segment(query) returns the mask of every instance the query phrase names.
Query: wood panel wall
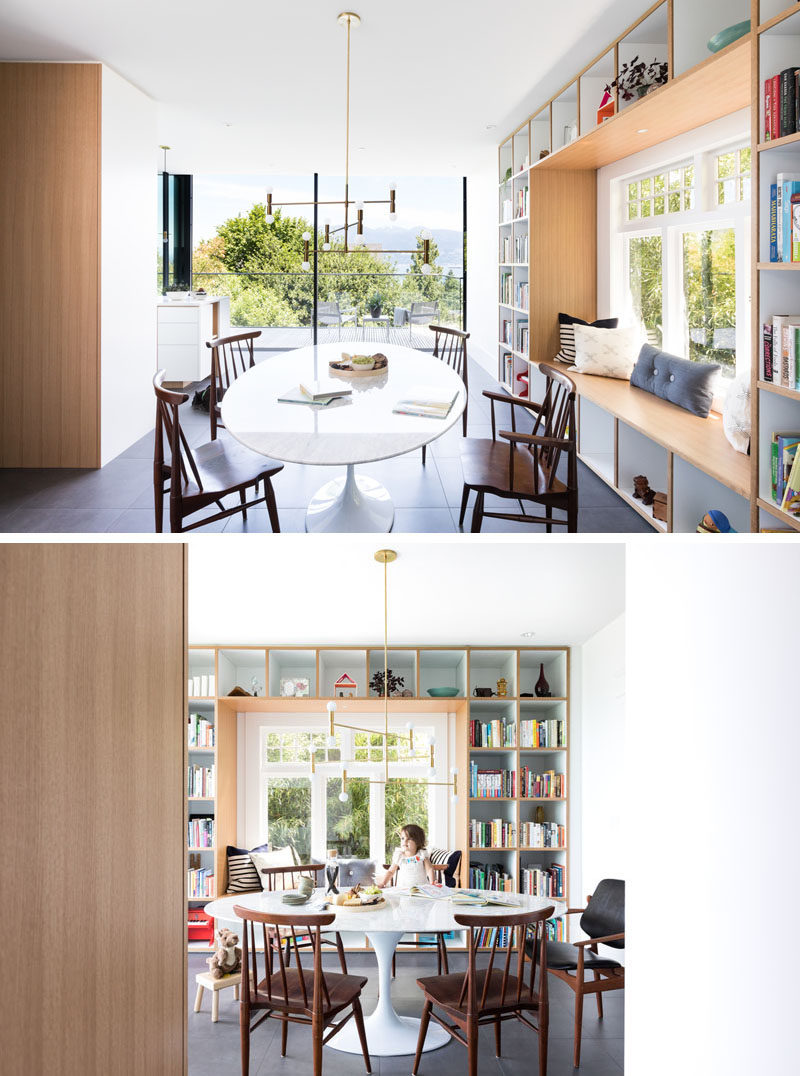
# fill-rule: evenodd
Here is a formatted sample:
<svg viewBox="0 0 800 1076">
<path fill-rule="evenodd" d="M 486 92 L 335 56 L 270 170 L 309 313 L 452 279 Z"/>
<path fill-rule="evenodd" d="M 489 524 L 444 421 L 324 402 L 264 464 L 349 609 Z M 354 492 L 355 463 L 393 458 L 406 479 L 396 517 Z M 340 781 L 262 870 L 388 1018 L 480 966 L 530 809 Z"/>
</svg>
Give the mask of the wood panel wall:
<svg viewBox="0 0 800 1076">
<path fill-rule="evenodd" d="M 0 364 L 0 467 L 100 467 L 100 176 L 101 64 L 0 63 L 0 139 L 5 165 L 0 171 L 0 338 L 3 342 Z"/>
<path fill-rule="evenodd" d="M 529 219 L 530 289 L 529 331 L 531 360 L 550 362 L 560 348 L 558 313 L 564 312 L 591 322 L 596 316 L 597 276 L 597 204 L 595 171 L 558 171 L 533 168 L 530 172 Z"/>
<path fill-rule="evenodd" d="M 2 978 L 3 1050 L 8 1072 L 77 1074 L 104 1073 L 172 1076 L 186 1071 L 185 1016 L 186 1008 L 184 784 L 185 748 L 185 547 L 177 544 L 26 544 L 0 545 L 0 569 L 4 583 L 0 600 L 0 674 L 4 704 L 3 747 L 0 756 L 0 804 L 6 837 L 0 883 L 7 960 Z"/>
</svg>

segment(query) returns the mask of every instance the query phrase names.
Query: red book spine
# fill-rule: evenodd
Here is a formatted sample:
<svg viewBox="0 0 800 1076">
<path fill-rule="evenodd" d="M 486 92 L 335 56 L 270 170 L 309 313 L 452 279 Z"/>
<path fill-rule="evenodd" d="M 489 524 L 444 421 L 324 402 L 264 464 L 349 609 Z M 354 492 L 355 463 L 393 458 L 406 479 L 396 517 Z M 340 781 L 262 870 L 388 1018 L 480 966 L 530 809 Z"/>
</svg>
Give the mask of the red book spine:
<svg viewBox="0 0 800 1076">
<path fill-rule="evenodd" d="M 771 95 L 770 136 L 771 139 L 776 139 L 780 136 L 779 132 L 780 116 L 780 75 L 775 75 L 770 79 Z"/>
<path fill-rule="evenodd" d="M 771 126 L 772 112 L 772 96 L 771 92 L 772 84 L 772 79 L 766 79 L 764 83 L 764 141 L 770 140 L 772 136 Z"/>
</svg>

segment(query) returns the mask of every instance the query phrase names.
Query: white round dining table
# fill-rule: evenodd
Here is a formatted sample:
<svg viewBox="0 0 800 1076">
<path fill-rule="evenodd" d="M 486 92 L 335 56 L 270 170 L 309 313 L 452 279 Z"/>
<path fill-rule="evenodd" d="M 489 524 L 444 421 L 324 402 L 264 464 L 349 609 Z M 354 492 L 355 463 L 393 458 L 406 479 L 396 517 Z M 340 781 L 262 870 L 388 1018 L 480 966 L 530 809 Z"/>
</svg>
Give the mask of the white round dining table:
<svg viewBox="0 0 800 1076">
<path fill-rule="evenodd" d="M 398 345 L 381 344 L 379 350 L 389 358 L 386 371 L 368 376 L 334 377 L 335 384 L 352 389 L 352 395 L 323 407 L 279 401 L 279 397 L 303 383 L 330 378 L 328 362 L 342 358 L 343 345 L 331 343 L 305 347 L 264 359 L 237 379 L 226 392 L 221 406 L 222 422 L 233 437 L 252 451 L 286 462 L 347 468 L 344 474 L 323 485 L 311 500 L 306 513 L 307 532 L 385 532 L 392 529 L 395 508 L 388 490 L 377 480 L 354 470 L 356 465 L 391 458 L 422 447 L 442 435 L 458 420 L 466 406 L 467 394 L 460 376 L 436 356 Z M 393 413 L 399 401 L 424 395 L 427 390 L 455 395 L 455 401 L 445 419 Z"/>
<path fill-rule="evenodd" d="M 488 926 L 499 915 L 537 910 L 553 905 L 557 916 L 565 910 L 564 902 L 533 896 L 514 894 L 519 906 L 507 908 L 492 906 L 460 906 L 447 899 L 435 900 L 411 896 L 405 891 L 389 887 L 383 893 L 387 904 L 375 911 L 351 910 L 331 904 L 324 910 L 335 913 L 334 922 L 326 930 L 342 932 L 365 933 L 376 955 L 378 968 L 378 998 L 375 1010 L 364 1019 L 369 1052 L 377 1056 L 412 1054 L 416 1051 L 420 1019 L 399 1016 L 394 1008 L 391 995 L 391 964 L 398 941 L 406 933 L 432 934 L 463 929 L 455 921 L 454 914 L 476 914 L 486 918 Z M 235 905 L 258 911 L 301 914 L 303 910 L 312 913 L 322 911 L 326 900 L 322 889 L 317 889 L 302 910 L 283 904 L 281 891 L 243 894 L 216 899 L 205 906 L 205 911 L 216 919 L 235 924 L 238 920 L 232 911 Z M 327 1046 L 344 1052 L 360 1054 L 361 1048 L 354 1022 L 350 1021 Z M 424 1050 L 429 1051 L 446 1045 L 451 1036 L 432 1022 L 428 1029 Z"/>
</svg>

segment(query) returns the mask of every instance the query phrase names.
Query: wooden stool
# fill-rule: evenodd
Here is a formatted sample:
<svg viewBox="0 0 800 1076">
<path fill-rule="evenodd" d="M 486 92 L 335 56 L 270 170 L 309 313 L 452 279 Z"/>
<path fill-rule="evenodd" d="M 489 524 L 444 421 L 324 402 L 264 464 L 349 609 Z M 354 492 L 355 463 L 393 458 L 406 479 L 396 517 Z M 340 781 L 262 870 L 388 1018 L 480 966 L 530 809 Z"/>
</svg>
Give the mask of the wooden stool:
<svg viewBox="0 0 800 1076">
<path fill-rule="evenodd" d="M 218 1022 L 219 1016 L 219 991 L 228 987 L 234 986 L 234 999 L 239 1001 L 239 989 L 241 982 L 241 971 L 221 978 L 214 978 L 210 972 L 196 974 L 197 991 L 194 1008 L 194 1012 L 199 1012 L 201 1008 L 204 989 L 212 990 L 212 1022 Z"/>
</svg>

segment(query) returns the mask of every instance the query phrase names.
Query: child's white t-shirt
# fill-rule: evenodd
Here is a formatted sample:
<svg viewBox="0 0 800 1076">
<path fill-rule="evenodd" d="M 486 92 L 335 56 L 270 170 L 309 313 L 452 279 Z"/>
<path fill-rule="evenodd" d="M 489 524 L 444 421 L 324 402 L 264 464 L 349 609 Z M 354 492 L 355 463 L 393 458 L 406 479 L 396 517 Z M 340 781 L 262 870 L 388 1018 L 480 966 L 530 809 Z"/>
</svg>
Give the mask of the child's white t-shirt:
<svg viewBox="0 0 800 1076">
<path fill-rule="evenodd" d="M 400 888 L 408 889 L 412 886 L 421 886 L 427 884 L 428 879 L 425 871 L 424 862 L 427 857 L 427 852 L 423 849 L 410 857 L 403 854 L 401 848 L 395 852 L 394 861 L 398 866 L 396 885 Z"/>
</svg>

